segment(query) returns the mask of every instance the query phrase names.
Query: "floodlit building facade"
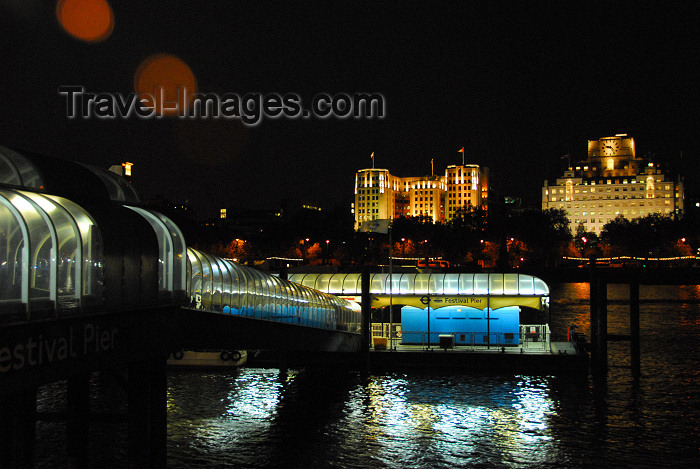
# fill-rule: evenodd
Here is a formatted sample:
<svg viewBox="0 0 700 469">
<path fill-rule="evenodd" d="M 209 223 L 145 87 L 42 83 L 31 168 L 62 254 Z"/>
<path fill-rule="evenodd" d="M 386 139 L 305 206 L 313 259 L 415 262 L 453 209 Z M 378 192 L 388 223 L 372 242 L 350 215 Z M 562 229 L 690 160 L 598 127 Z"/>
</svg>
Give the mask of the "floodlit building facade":
<svg viewBox="0 0 700 469">
<path fill-rule="evenodd" d="M 600 234 L 604 225 L 619 216 L 631 219 L 654 213 L 669 215 L 683 210 L 684 193 L 683 182 L 680 176 L 673 178 L 659 169 L 657 164 L 636 156 L 634 139 L 624 134 L 618 134 L 612 137 L 605 137 L 598 140 L 588 140 L 588 159 L 571 166 L 564 172 L 563 177 L 557 178 L 554 184 L 545 181 L 542 190 L 542 210 L 552 208 L 566 210 L 573 234 L 577 228 L 581 222 L 587 231 Z"/>
<path fill-rule="evenodd" d="M 445 222 L 453 218 L 458 208 L 470 205 L 487 207 L 488 195 L 488 168 L 482 168 L 473 164 L 466 165 L 451 165 L 446 168 L 444 176 L 436 175 L 420 177 L 398 177 L 393 175 L 386 169 L 361 169 L 356 173 L 355 184 L 355 198 L 353 209 L 356 230 L 363 222 L 378 219 L 392 219 L 404 216 L 428 216 L 435 222 Z"/>
</svg>

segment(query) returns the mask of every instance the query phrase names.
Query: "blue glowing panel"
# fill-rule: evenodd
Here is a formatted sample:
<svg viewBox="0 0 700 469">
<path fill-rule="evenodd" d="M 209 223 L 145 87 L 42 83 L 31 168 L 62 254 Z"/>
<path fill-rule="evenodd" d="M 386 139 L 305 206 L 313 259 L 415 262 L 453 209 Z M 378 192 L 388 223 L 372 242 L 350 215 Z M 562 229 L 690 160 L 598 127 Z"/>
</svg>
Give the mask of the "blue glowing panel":
<svg viewBox="0 0 700 469">
<path fill-rule="evenodd" d="M 517 345 L 519 341 L 519 307 L 511 306 L 492 310 L 488 309 L 484 310 L 462 306 L 449 306 L 436 309 L 420 308 L 409 306 L 404 306 L 401 311 L 402 333 L 402 344 L 438 344 L 440 334 L 452 334 L 455 338 L 455 344 L 459 345 L 474 344 L 478 345 L 483 344 Z"/>
</svg>

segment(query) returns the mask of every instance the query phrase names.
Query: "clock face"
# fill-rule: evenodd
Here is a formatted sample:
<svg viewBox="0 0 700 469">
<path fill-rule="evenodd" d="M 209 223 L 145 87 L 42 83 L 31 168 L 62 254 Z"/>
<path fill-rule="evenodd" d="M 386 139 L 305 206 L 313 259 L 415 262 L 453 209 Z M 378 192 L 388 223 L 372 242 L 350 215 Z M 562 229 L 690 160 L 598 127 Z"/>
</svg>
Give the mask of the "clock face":
<svg viewBox="0 0 700 469">
<path fill-rule="evenodd" d="M 619 140 L 602 140 L 601 143 L 601 154 L 607 156 L 615 155 L 617 153 L 619 146 Z"/>
</svg>

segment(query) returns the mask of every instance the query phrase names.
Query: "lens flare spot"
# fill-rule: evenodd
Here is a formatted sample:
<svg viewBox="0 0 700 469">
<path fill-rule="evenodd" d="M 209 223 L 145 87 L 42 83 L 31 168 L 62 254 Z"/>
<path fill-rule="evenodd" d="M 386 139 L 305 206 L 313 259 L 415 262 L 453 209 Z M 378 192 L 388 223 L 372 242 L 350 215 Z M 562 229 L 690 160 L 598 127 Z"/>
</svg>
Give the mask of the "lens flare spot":
<svg viewBox="0 0 700 469">
<path fill-rule="evenodd" d="M 58 21 L 67 33 L 77 39 L 88 42 L 99 42 L 104 40 L 110 36 L 114 27 L 114 17 L 113 12 L 109 4 L 106 0 L 59 0 L 57 4 L 56 13 Z"/>
<path fill-rule="evenodd" d="M 142 62 L 135 73 L 134 88 L 136 93 L 140 94 L 146 105 L 155 108 L 155 112 L 160 115 L 182 115 L 187 104 L 191 103 L 194 95 L 197 91 L 197 84 L 195 76 L 187 64 L 177 57 L 169 54 L 157 54 L 149 57 Z"/>
</svg>

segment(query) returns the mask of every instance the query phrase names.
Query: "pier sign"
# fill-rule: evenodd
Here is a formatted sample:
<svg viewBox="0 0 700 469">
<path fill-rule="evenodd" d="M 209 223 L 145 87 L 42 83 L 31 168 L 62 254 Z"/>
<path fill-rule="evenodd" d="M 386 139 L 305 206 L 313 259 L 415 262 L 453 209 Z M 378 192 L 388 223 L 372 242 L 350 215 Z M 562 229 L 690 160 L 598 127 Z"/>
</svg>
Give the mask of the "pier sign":
<svg viewBox="0 0 700 469">
<path fill-rule="evenodd" d="M 444 295 L 423 294 L 419 295 L 393 295 L 393 304 L 398 305 L 408 305 L 423 308 L 429 307 L 433 309 L 448 306 L 462 306 L 480 309 L 484 309 L 488 306 L 494 308 L 495 298 L 482 295 Z M 373 294 L 372 308 L 378 308 L 390 305 L 390 295 L 381 295 Z M 507 297 L 499 297 L 502 299 Z"/>
<path fill-rule="evenodd" d="M 487 307 L 487 297 L 483 296 L 442 296 L 438 297 L 432 297 L 430 306 L 436 308 L 444 306 L 463 305 L 482 309 Z"/>
<path fill-rule="evenodd" d="M 25 370 L 30 368 L 54 364 L 68 360 L 111 351 L 115 349 L 119 334 L 116 327 L 105 327 L 93 322 L 71 324 L 64 327 L 54 327 L 47 329 L 29 329 L 26 334 L 18 334 L 12 338 L 3 338 L 0 344 L 0 373 Z"/>
</svg>

